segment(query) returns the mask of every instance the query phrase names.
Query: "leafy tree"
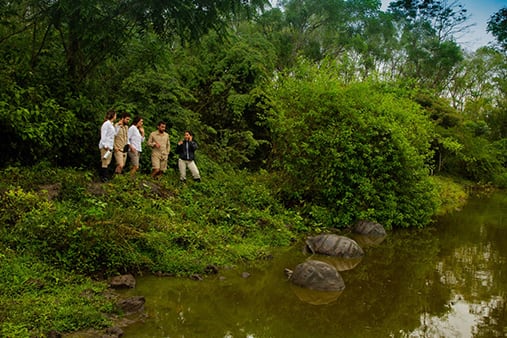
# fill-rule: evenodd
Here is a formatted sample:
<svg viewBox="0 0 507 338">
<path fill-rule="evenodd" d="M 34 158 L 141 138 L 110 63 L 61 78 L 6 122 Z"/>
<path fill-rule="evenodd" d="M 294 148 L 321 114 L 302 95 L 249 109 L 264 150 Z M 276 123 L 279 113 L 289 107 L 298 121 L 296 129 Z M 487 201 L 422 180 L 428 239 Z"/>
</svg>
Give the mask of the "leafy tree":
<svg viewBox="0 0 507 338">
<path fill-rule="evenodd" d="M 453 69 L 450 82 L 445 91 L 450 99 L 453 107 L 471 118 L 479 118 L 488 114 L 498 94 L 498 75 L 501 71 L 503 60 L 503 56 L 492 48 L 482 47 L 472 53 L 467 54 L 463 60 Z"/>
<path fill-rule="evenodd" d="M 454 40 L 455 35 L 467 29 L 466 21 L 468 17 L 466 9 L 457 2 L 449 4 L 445 1 L 438 0 L 424 1 L 420 0 L 408 1 L 401 0 L 390 3 L 389 10 L 401 30 L 400 42 L 403 47 L 401 53 L 406 55 L 407 62 L 402 65 L 400 74 L 405 77 L 416 79 L 421 85 L 442 91 L 448 84 L 450 74 L 454 66 L 463 58 L 461 50 Z"/>
<path fill-rule="evenodd" d="M 269 80 L 274 68 L 275 55 L 272 45 L 260 34 L 251 30 L 249 23 L 239 27 L 236 33 L 225 40 L 214 34 L 210 34 L 203 38 L 200 44 L 189 48 L 182 56 L 185 71 L 183 77 L 187 87 L 194 93 L 196 100 L 186 106 L 191 110 L 196 112 L 200 115 L 201 129 L 207 135 L 203 142 L 207 144 L 211 156 L 218 161 L 231 163 L 240 166 L 259 166 L 267 155 L 267 130 L 264 125 L 265 113 L 262 106 L 266 98 L 263 89 L 264 84 Z"/>
<path fill-rule="evenodd" d="M 507 8 L 505 7 L 492 15 L 489 20 L 487 24 L 487 31 L 491 33 L 496 39 L 498 43 L 503 50 L 507 52 Z"/>
<path fill-rule="evenodd" d="M 449 102 L 443 99 L 427 93 L 419 93 L 414 98 L 429 114 L 435 124 L 435 137 L 432 142 L 432 146 L 434 153 L 435 168 L 437 173 L 461 177 L 474 181 L 488 183 L 492 182 L 496 176 L 502 174 L 505 161 L 505 152 L 500 145 L 504 143 L 491 142 L 492 136 L 492 126 L 485 117 L 494 112 L 491 109 L 489 114 L 469 116 L 458 111 L 450 106 Z"/>
<path fill-rule="evenodd" d="M 44 51 L 58 46 L 64 51 L 61 61 L 66 63 L 68 79 L 74 85 L 80 84 L 94 69 L 111 55 L 120 55 L 124 50 L 125 43 L 136 33 L 153 29 L 156 33 L 172 38 L 198 38 L 210 29 L 223 29 L 229 17 L 245 9 L 262 7 L 266 4 L 264 0 L 253 0 L 246 3 L 238 0 L 198 1 L 181 0 L 177 1 L 155 0 L 146 1 L 134 0 L 127 1 L 109 0 L 74 1 L 64 0 L 50 1 L 28 0 L 17 8 L 18 12 L 12 11 L 13 7 L 9 4 L 5 5 L 3 12 L 12 14 L 10 23 L 21 18 L 22 31 L 30 29 L 32 36 L 32 64 L 37 64 Z M 10 36 L 15 35 L 16 31 L 11 31 Z"/>
<path fill-rule="evenodd" d="M 162 109 L 178 100 L 187 101 L 192 99 L 192 95 L 180 88 L 176 72 L 169 70 L 163 54 L 144 60 L 135 58 L 143 48 L 145 53 L 157 51 L 153 46 L 167 49 L 167 42 L 196 39 L 210 29 L 223 30 L 230 18 L 236 14 L 261 7 L 265 4 L 265 0 L 256 0 L 245 2 L 237 0 L 203 1 L 167 1 L 163 0 L 143 1 L 112 1 L 96 0 L 79 2 L 64 0 L 53 1 L 26 0 L 19 2 L 1 2 L 0 7 L 2 18 L 0 25 L 0 54 L 5 61 L 0 68 L 0 82 L 4 90 L 0 93 L 2 116 L 8 117 L 3 121 L 8 127 L 9 141 L 6 146 L 9 151 L 3 152 L 6 162 L 23 159 L 21 163 L 41 159 L 40 154 L 52 154 L 41 157 L 59 158 L 59 163 L 71 165 L 82 163 L 94 163 L 86 157 L 95 149 L 98 130 L 105 110 L 123 105 L 135 112 L 137 107 L 131 105 L 135 88 L 143 99 L 151 97 L 153 104 L 165 104 L 157 108 L 145 104 L 141 109 L 147 109 L 147 117 L 156 116 L 155 109 Z M 183 111 L 179 102 L 167 112 Z M 166 39 L 165 44 L 153 37 L 152 31 Z M 132 87 L 132 81 L 144 81 L 144 86 Z M 145 73 L 147 60 L 155 61 Z M 55 126 L 44 131 L 40 130 L 42 126 Z M 52 113 L 46 113 L 45 108 L 51 105 Z M 162 71 L 162 77 L 155 81 L 155 76 Z M 120 72 L 117 67 L 126 66 Z M 148 95 L 142 95 L 143 87 Z M 156 43 L 142 45 L 148 41 Z M 123 92 L 121 88 L 132 89 Z M 119 97 L 122 92 L 126 97 Z"/>
<path fill-rule="evenodd" d="M 429 143 L 432 133 L 430 123 L 415 103 L 368 83 L 345 86 L 333 76 L 333 69 L 321 66 L 319 70 L 304 64 L 299 69 L 282 77 L 274 84 L 272 121 L 274 168 L 279 170 L 281 192 L 287 203 L 300 206 L 305 214 L 316 222 L 335 227 L 346 226 L 361 218 L 374 219 L 390 227 L 425 226 L 433 212 L 433 190 L 428 178 L 428 169 L 425 163 L 430 158 Z"/>
<path fill-rule="evenodd" d="M 465 7 L 457 1 L 449 2 L 445 0 L 400 0 L 389 3 L 389 10 L 399 18 L 403 18 L 411 27 L 415 27 L 419 25 L 425 25 L 433 31 L 439 41 L 445 41 L 452 40 L 454 36 L 467 30 L 470 26 L 467 22 L 469 15 Z"/>
<path fill-rule="evenodd" d="M 280 60 L 280 70 L 294 64 L 299 56 L 303 56 L 318 62 L 328 56 L 333 56 L 337 58 L 347 53 L 348 50 L 360 47 L 366 30 L 365 26 L 368 19 L 377 15 L 380 8 L 380 1 L 375 0 L 367 1 L 354 1 L 332 0 L 321 1 L 311 0 L 287 0 L 279 2 L 280 8 L 276 8 L 264 14 L 259 20 L 264 32 L 277 49 Z"/>
</svg>

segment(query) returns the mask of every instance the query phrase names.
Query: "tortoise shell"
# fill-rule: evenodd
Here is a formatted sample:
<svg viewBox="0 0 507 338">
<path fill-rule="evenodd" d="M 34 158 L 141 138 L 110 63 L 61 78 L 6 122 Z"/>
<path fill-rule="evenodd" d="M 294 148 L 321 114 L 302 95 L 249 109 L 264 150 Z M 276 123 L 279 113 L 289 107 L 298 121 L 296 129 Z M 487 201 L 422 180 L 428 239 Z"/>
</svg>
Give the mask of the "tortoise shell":
<svg viewBox="0 0 507 338">
<path fill-rule="evenodd" d="M 313 260 L 309 260 L 297 265 L 292 273 L 291 280 L 293 284 L 313 290 L 324 291 L 341 291 L 346 287 L 342 277 L 332 265 L 321 261 Z"/>
<path fill-rule="evenodd" d="M 386 231 L 382 225 L 381 224 L 369 221 L 363 221 L 365 220 L 357 222 L 354 226 L 353 229 L 354 232 L 362 235 L 366 235 L 374 237 L 383 237 L 387 235 Z"/>
<path fill-rule="evenodd" d="M 339 257 L 352 258 L 361 257 L 365 254 L 363 250 L 353 239 L 346 237 L 333 234 L 322 234 L 313 237 L 309 237 L 306 242 L 307 248 L 309 251 L 315 254 L 320 254 Z"/>
</svg>

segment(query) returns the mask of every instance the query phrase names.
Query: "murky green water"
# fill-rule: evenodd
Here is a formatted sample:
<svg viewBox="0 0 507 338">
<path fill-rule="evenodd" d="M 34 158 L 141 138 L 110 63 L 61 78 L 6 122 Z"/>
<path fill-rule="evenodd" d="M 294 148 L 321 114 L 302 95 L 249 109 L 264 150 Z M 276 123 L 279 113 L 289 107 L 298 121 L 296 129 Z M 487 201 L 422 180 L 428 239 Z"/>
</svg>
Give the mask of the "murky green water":
<svg viewBox="0 0 507 338">
<path fill-rule="evenodd" d="M 301 245 L 274 253 L 274 259 L 235 269 L 221 271 L 200 281 L 186 279 L 147 277 L 139 278 L 136 289 L 128 291 L 128 295 L 145 295 L 147 320 L 125 329 L 125 337 L 380 337 L 507 337 L 507 193 L 472 199 L 462 211 L 442 218 L 434 227 L 422 230 L 397 231 L 389 234 L 381 244 L 365 247 L 365 255 L 361 261 L 344 267 L 349 269 L 340 272 L 346 284 L 345 290 L 340 294 L 313 293 L 291 286 L 284 274 L 284 267 L 292 268 L 309 256 L 302 253 Z M 247 272 L 251 275 L 245 279 L 242 272 Z"/>
</svg>

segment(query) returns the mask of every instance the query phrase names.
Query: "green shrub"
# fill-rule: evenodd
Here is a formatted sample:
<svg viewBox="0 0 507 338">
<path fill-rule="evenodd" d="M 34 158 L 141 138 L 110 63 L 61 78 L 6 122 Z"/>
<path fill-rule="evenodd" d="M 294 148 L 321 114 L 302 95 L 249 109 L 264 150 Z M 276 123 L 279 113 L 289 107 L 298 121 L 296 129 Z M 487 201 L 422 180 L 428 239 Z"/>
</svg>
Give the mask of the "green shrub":
<svg viewBox="0 0 507 338">
<path fill-rule="evenodd" d="M 280 78 L 272 90 L 272 111 L 271 126 L 274 137 L 273 167 L 279 171 L 278 178 L 282 196 L 288 205 L 298 205 L 306 216 L 317 215 L 316 223 L 331 227 L 341 227 L 350 225 L 358 219 L 365 218 L 378 221 L 388 227 L 424 226 L 429 223 L 436 206 L 436 193 L 433 185 L 429 180 L 429 168 L 427 164 L 431 156 L 429 146 L 432 135 L 432 126 L 418 105 L 400 95 L 367 83 L 344 86 L 333 76 L 333 67 L 317 69 L 303 64 L 300 71 Z"/>
<path fill-rule="evenodd" d="M 90 327 L 104 327 L 111 324 L 104 314 L 112 311 L 113 307 L 112 300 L 108 300 L 103 294 L 107 286 L 105 283 L 93 282 L 89 279 L 64 272 L 42 262 L 36 256 L 26 255 L 17 255 L 10 251 L 1 251 L 7 253 L 3 255 L 0 271 L 0 321 L 0 334 L 5 337 L 43 337 L 48 331 L 69 332 Z"/>
<path fill-rule="evenodd" d="M 27 214 L 35 210 L 52 208 L 52 203 L 48 202 L 46 198 L 43 195 L 28 191 L 24 191 L 22 188 L 17 187 L 15 188 L 11 188 L 0 194 L 0 203 L 1 207 L 0 212 L 0 226 L 5 230 L 10 229 Z"/>
<path fill-rule="evenodd" d="M 503 189 L 507 188 L 507 172 L 503 172 L 505 173 L 501 173 L 494 176 L 493 180 L 493 184 L 498 187 Z"/>
<path fill-rule="evenodd" d="M 452 178 L 440 176 L 433 176 L 432 179 L 436 186 L 438 191 L 439 201 L 438 207 L 435 215 L 440 215 L 455 211 L 460 209 L 466 202 L 468 198 L 468 194 L 464 189 L 462 185 L 454 181 Z"/>
<path fill-rule="evenodd" d="M 7 191 L 3 197 L 3 204 L 11 207 L 3 209 L 0 219 L 10 222 L 1 224 L 4 231 L 3 242 L 16 250 L 21 250 L 38 255 L 45 260 L 58 265 L 70 271 L 89 274 L 102 273 L 109 274 L 144 267 L 145 261 L 143 257 L 138 255 L 134 244 L 139 232 L 128 225 L 109 220 L 109 213 L 103 210 L 103 206 L 97 200 L 92 207 L 81 209 L 75 205 L 74 201 L 53 202 L 45 200 L 42 196 L 19 189 Z"/>
<path fill-rule="evenodd" d="M 266 185 L 267 179 L 262 175 L 252 175 L 245 171 L 239 172 L 221 167 L 208 160 L 203 168 L 204 178 L 202 183 L 189 182 L 186 186 L 177 186 L 177 175 L 166 174 L 163 180 L 151 181 L 141 174 L 132 180 L 128 175 L 117 176 L 108 184 L 91 183 L 87 172 L 53 169 L 53 175 L 46 174 L 50 169 L 39 170 L 40 175 L 36 175 L 32 170 L 26 170 L 24 186 L 32 186 L 37 192 L 17 188 L 6 190 L 0 197 L 4 205 L 12 207 L 1 209 L 0 218 L 10 223 L 1 223 L 2 241 L 7 247 L 36 255 L 48 262 L 69 271 L 104 276 L 119 273 L 147 270 L 183 274 L 202 272 L 209 265 L 224 265 L 240 260 L 264 256 L 271 246 L 288 245 L 296 236 L 294 231 L 302 228 L 301 218 L 282 206 Z M 48 192 L 36 184 L 46 187 L 60 184 L 56 196 L 50 199 Z M 62 187 L 67 184 L 74 185 L 77 190 L 65 192 Z M 8 172 L 17 174 L 11 167 Z"/>
</svg>

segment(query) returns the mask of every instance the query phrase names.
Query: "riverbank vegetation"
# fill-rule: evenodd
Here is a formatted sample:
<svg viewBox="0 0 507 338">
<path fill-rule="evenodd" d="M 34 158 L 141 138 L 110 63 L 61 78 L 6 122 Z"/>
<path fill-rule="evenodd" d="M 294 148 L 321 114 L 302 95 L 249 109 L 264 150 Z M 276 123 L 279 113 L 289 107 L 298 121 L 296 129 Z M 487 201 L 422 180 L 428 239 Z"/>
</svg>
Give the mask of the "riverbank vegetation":
<svg viewBox="0 0 507 338">
<path fill-rule="evenodd" d="M 498 43 L 470 53 L 456 43 L 453 34 L 466 31 L 467 15 L 457 3 L 448 9 L 443 1 L 393 2 L 388 11 L 382 11 L 378 1 L 284 1 L 274 9 L 259 1 L 216 1 L 214 6 L 182 6 L 159 1 L 128 2 L 95 0 L 76 6 L 67 1 L 19 1 L 0 4 L 0 53 L 5 61 L 0 67 L 0 125 L 4 135 L 0 150 L 0 290 L 0 332 L 5 336 L 42 336 L 51 331 L 63 332 L 109 325 L 105 315 L 117 311 L 104 295 L 106 277 L 123 273 L 199 274 L 242 261 L 269 258 L 271 247 L 287 245 L 307 234 L 325 231 L 345 231 L 359 219 L 375 220 L 390 229 L 426 227 L 437 214 L 458 208 L 466 199 L 465 185 L 507 188 L 507 92 L 504 79 L 507 68 L 504 28 L 507 17 L 505 11 L 496 12 L 488 27 Z M 171 167 L 160 180 L 150 179 L 150 148 L 144 149 L 138 176 L 118 175 L 105 184 L 97 178 L 99 128 L 108 109 L 143 116 L 147 132 L 155 129 L 158 121 L 166 120 L 173 150 L 185 129 L 193 130 L 200 147 L 196 156 L 203 182 L 179 183 L 174 157 L 169 158 Z"/>
</svg>

